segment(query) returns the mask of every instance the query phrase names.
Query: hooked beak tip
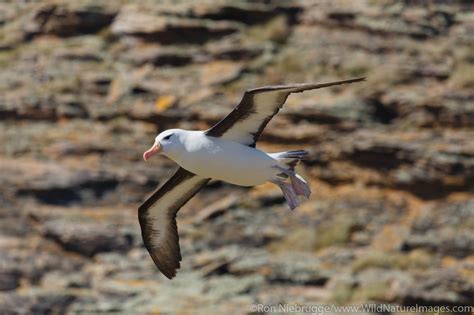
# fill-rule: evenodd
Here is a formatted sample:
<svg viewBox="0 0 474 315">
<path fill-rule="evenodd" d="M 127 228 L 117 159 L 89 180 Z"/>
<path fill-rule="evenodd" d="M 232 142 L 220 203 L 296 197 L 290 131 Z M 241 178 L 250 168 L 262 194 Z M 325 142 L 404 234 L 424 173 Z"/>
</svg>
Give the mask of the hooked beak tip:
<svg viewBox="0 0 474 315">
<path fill-rule="evenodd" d="M 144 161 L 146 161 L 152 156 L 157 154 L 161 152 L 161 146 L 159 142 L 157 142 L 148 150 L 143 153 L 143 157 Z"/>
</svg>

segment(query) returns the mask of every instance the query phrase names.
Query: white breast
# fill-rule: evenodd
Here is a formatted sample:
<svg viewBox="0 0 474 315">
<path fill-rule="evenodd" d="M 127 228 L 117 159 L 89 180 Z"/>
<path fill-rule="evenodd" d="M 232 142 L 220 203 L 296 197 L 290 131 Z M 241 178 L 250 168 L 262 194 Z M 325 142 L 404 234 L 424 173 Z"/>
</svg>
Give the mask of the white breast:
<svg viewBox="0 0 474 315">
<path fill-rule="evenodd" d="M 193 133 L 186 139 L 185 144 L 186 152 L 175 158 L 176 162 L 185 169 L 203 177 L 221 180 L 234 184 L 244 186 L 252 186 L 261 184 L 273 178 L 277 171 L 273 166 L 279 163 L 263 151 L 243 145 L 239 143 L 218 138 L 208 137 L 201 133 Z"/>
</svg>

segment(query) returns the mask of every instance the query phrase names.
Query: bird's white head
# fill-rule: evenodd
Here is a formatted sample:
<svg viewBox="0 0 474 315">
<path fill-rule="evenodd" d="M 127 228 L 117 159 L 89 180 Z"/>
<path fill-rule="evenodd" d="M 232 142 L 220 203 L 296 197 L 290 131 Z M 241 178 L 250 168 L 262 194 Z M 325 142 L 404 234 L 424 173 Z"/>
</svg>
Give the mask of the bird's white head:
<svg viewBox="0 0 474 315">
<path fill-rule="evenodd" d="M 143 153 L 143 158 L 146 162 L 151 156 L 158 154 L 163 154 L 167 156 L 172 156 L 176 153 L 180 151 L 183 146 L 182 140 L 185 130 L 177 129 L 171 129 L 161 132 L 155 139 L 155 141 L 152 147 Z"/>
</svg>

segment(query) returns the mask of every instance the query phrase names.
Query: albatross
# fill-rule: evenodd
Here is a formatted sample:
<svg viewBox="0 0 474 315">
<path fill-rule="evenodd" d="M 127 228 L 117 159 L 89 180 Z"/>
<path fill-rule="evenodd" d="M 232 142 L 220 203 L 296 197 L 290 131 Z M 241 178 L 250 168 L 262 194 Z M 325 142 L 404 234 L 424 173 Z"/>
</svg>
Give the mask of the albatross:
<svg viewBox="0 0 474 315">
<path fill-rule="evenodd" d="M 177 129 L 165 130 L 156 136 L 153 146 L 142 155 L 145 162 L 154 155 L 162 154 L 180 165 L 174 175 L 160 187 L 139 207 L 138 215 L 145 246 L 158 269 L 169 279 L 173 278 L 180 267 L 181 256 L 176 221 L 176 217 L 178 210 L 212 179 L 219 180 L 241 186 L 253 186 L 269 182 L 276 184 L 281 190 L 291 210 L 295 209 L 303 200 L 309 198 L 311 192 L 308 184 L 295 170 L 296 163 L 308 157 L 308 152 L 304 150 L 296 150 L 274 153 L 267 153 L 256 148 L 256 142 L 269 121 L 277 114 L 290 94 L 327 87 L 362 81 L 366 79 L 364 77 L 325 83 L 308 83 L 268 86 L 250 89 L 245 92 L 240 102 L 229 114 L 208 130 L 202 131 L 192 131 Z"/>
</svg>

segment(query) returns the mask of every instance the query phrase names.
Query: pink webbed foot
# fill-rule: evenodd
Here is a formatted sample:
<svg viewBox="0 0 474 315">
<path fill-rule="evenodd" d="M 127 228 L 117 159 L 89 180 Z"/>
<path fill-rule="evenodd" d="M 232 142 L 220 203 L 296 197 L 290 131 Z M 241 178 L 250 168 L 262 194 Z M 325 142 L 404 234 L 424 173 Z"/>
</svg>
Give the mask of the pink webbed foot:
<svg viewBox="0 0 474 315">
<path fill-rule="evenodd" d="M 272 182 L 279 186 L 285 198 L 290 209 L 291 210 L 293 210 L 298 207 L 300 202 L 292 184 L 283 181 L 277 180 L 272 181 Z"/>
<path fill-rule="evenodd" d="M 296 174 L 290 176 L 290 178 L 291 184 L 295 192 L 298 196 L 304 196 L 305 198 L 309 198 L 311 194 L 311 191 L 309 186 L 307 182 L 300 175 Z"/>
<path fill-rule="evenodd" d="M 279 166 L 275 166 L 275 168 L 279 169 L 281 172 L 290 178 L 291 185 L 296 195 L 305 197 L 307 199 L 311 195 L 311 191 L 309 186 L 307 182 L 299 175 L 292 169 L 286 169 Z"/>
</svg>

